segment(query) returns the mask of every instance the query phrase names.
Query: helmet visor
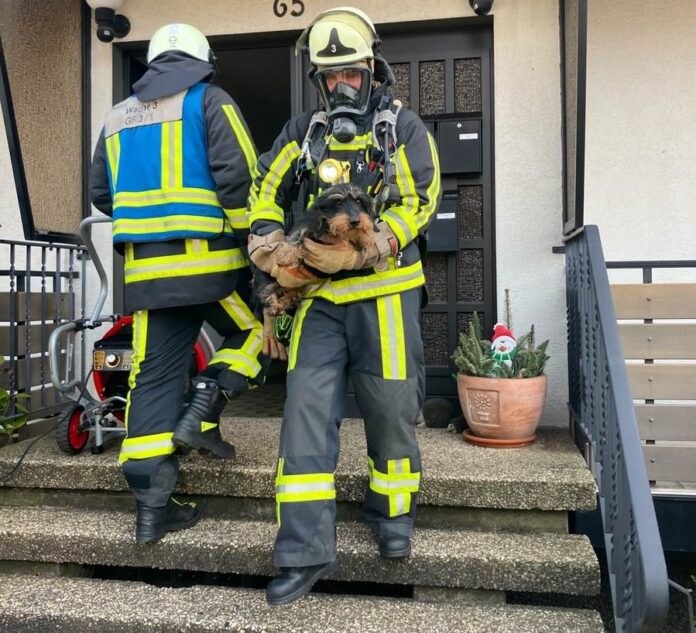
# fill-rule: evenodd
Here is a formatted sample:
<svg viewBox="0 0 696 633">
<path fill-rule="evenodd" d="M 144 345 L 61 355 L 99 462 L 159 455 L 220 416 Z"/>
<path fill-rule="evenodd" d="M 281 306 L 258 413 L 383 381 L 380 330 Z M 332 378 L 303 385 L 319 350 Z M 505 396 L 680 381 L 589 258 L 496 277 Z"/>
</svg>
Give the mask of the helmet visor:
<svg viewBox="0 0 696 633">
<path fill-rule="evenodd" d="M 333 66 L 317 70 L 313 78 L 327 111 L 330 116 L 340 114 L 364 114 L 367 110 L 371 94 L 372 84 L 372 70 L 364 65 L 349 65 L 338 67 Z"/>
</svg>

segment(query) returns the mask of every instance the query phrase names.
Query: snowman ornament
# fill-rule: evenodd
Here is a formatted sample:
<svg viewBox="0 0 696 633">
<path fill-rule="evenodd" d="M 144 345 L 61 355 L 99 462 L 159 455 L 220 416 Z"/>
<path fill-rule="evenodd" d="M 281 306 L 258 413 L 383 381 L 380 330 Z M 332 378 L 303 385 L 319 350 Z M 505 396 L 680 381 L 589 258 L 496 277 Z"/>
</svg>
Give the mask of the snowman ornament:
<svg viewBox="0 0 696 633">
<path fill-rule="evenodd" d="M 496 367 L 503 363 L 509 367 L 513 366 L 511 365 L 516 352 L 517 342 L 511 330 L 501 323 L 497 323 L 494 327 L 494 332 L 491 341 L 492 356 L 496 362 Z"/>
</svg>

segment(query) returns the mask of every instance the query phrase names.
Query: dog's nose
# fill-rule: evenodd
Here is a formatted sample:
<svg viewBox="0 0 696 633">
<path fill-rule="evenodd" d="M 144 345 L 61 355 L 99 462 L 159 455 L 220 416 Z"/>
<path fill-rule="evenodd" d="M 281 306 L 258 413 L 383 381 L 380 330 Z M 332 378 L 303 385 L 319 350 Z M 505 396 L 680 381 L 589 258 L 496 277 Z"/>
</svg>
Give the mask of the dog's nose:
<svg viewBox="0 0 696 633">
<path fill-rule="evenodd" d="M 360 223 L 360 219 L 359 218 L 357 219 L 351 219 L 351 224 L 352 228 L 354 228 L 358 227 Z"/>
</svg>

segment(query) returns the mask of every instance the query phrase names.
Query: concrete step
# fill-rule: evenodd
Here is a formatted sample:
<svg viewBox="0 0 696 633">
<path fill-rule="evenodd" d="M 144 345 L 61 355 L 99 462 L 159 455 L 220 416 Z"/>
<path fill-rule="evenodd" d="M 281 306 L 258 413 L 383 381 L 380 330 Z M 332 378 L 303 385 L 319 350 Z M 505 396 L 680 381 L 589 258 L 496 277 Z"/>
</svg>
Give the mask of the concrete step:
<svg viewBox="0 0 696 633">
<path fill-rule="evenodd" d="M 413 555 L 409 560 L 385 561 L 378 556 L 376 542 L 364 525 L 347 523 L 338 527 L 339 565 L 332 578 L 345 581 L 370 582 L 432 587 L 448 587 L 593 595 L 599 592 L 600 575 L 598 562 L 587 538 L 579 535 L 507 533 L 418 529 L 413 539 Z M 143 567 L 266 576 L 276 575 L 270 561 L 276 527 L 273 523 L 203 518 L 193 529 L 170 534 L 158 544 L 142 546 L 134 542 L 134 514 L 101 511 L 2 507 L 0 511 L 0 560 Z"/>
<path fill-rule="evenodd" d="M 71 633 L 86 631 L 94 633 L 179 633 L 186 631 L 201 633 L 221 633 L 263 631 L 269 633 L 344 633 L 348 632 L 377 633 L 397 630 L 401 633 L 450 633 L 599 633 L 605 630 L 598 613 L 587 610 L 521 606 L 487 607 L 463 607 L 459 605 L 431 604 L 404 599 L 374 598 L 343 595 L 315 594 L 286 607 L 271 607 L 266 604 L 263 592 L 258 590 L 204 586 L 185 588 L 163 588 L 134 582 L 63 578 L 40 578 L 28 576 L 0 576 L 0 631 L 4 633 Z"/>
<path fill-rule="evenodd" d="M 595 482 L 565 429 L 540 429 L 535 445 L 519 449 L 493 449 L 474 447 L 462 441 L 461 436 L 439 429 L 417 429 L 424 470 L 419 504 L 423 506 L 559 512 L 594 509 L 595 505 Z M 241 497 L 265 500 L 273 499 L 280 419 L 232 418 L 223 420 L 223 434 L 237 446 L 238 460 L 234 463 L 204 459 L 195 454 L 183 459 L 178 490 L 186 494 Z M 18 473 L 5 482 L 1 476 L 10 470 L 27 445 L 23 442 L 0 450 L 0 479 L 4 487 L 122 491 L 127 489 L 117 462 L 118 446 L 113 446 L 100 456 L 86 452 L 75 457 L 62 454 L 57 447 L 53 436 L 49 435 L 32 449 Z M 338 500 L 342 502 L 361 502 L 367 482 L 367 465 L 364 433 L 360 421 L 346 419 L 341 430 L 341 455 L 336 476 Z"/>
</svg>

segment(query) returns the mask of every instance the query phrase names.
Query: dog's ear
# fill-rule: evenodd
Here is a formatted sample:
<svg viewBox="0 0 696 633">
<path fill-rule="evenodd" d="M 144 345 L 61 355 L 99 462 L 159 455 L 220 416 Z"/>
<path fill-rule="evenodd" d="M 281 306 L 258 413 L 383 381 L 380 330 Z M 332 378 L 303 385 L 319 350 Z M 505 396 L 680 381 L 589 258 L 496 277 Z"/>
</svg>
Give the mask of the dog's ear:
<svg viewBox="0 0 696 633">
<path fill-rule="evenodd" d="M 358 201 L 368 215 L 373 216 L 374 214 L 374 203 L 373 199 L 366 194 L 362 189 L 360 189 L 357 198 Z"/>
</svg>

